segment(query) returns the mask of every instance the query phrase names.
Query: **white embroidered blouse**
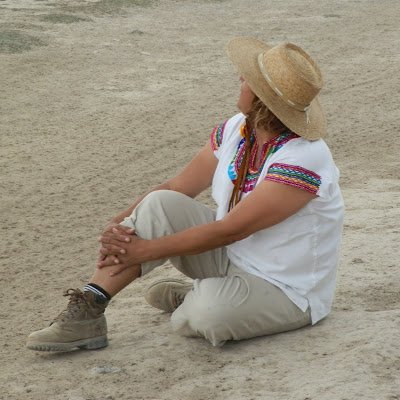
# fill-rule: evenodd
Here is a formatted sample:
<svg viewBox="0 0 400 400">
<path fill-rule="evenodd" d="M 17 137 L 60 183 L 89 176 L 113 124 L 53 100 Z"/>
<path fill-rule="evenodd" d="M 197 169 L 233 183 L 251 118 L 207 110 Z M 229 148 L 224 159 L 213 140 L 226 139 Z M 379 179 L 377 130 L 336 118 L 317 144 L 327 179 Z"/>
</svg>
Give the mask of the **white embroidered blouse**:
<svg viewBox="0 0 400 400">
<path fill-rule="evenodd" d="M 269 180 L 293 186 L 318 195 L 296 214 L 273 226 L 257 232 L 242 240 L 227 246 L 228 256 L 235 265 L 244 270 L 270 282 L 278 287 L 303 311 L 310 307 L 313 324 L 326 316 L 330 311 L 334 295 L 344 211 L 343 201 L 338 183 L 339 172 L 333 161 L 329 148 L 323 140 L 309 141 L 289 131 L 278 136 L 265 144 L 263 150 L 263 160 L 260 169 L 253 169 L 251 159 L 242 198 L 248 196 L 256 185 L 264 180 Z M 217 204 L 217 221 L 226 215 L 233 186 L 243 154 L 244 139 L 240 133 L 246 119 L 243 114 L 238 114 L 215 128 L 211 136 L 211 145 L 219 162 L 213 178 L 212 195 Z M 256 146 L 254 137 L 251 142 Z"/>
</svg>

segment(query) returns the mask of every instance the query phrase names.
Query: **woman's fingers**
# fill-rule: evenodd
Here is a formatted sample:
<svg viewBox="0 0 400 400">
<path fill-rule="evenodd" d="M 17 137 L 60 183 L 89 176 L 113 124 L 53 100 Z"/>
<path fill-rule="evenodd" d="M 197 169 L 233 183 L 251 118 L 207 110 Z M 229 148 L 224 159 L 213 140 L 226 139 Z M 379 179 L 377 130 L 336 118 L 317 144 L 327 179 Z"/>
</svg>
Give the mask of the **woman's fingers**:
<svg viewBox="0 0 400 400">
<path fill-rule="evenodd" d="M 104 229 L 104 233 L 109 232 L 115 232 L 125 236 L 130 235 L 131 235 L 136 231 L 132 228 L 117 224 L 112 224 L 110 225 L 109 225 Z"/>
<path fill-rule="evenodd" d="M 114 276 L 118 274 L 127 268 L 129 266 L 122 264 L 121 264 L 115 268 L 113 268 L 113 269 L 109 274 L 111 277 Z"/>
<path fill-rule="evenodd" d="M 122 242 L 123 243 L 129 243 L 131 240 L 131 238 L 126 236 L 117 235 L 117 234 L 112 233 L 110 234 L 102 234 L 98 239 L 98 241 L 102 243 L 103 245 L 106 244 L 115 245 L 121 247 Z"/>
<path fill-rule="evenodd" d="M 114 228 L 112 229 L 113 235 L 112 237 L 116 240 L 123 242 L 129 243 L 131 240 L 131 236 L 133 235 L 125 233 L 124 231 L 121 235 L 121 231 L 116 228 Z"/>
<path fill-rule="evenodd" d="M 132 242 L 133 238 L 135 237 L 134 234 L 126 235 L 128 234 L 121 234 L 121 231 L 116 230 L 114 231 L 113 229 L 113 232 L 104 232 L 98 239 L 98 241 L 103 243 L 118 244 L 121 242 L 125 243 L 129 243 Z"/>
<path fill-rule="evenodd" d="M 132 228 L 121 225 L 116 225 L 118 226 L 113 227 L 113 231 L 115 229 L 130 235 L 131 235 L 136 231 Z"/>
<path fill-rule="evenodd" d="M 98 261 L 97 266 L 99 269 L 106 267 L 115 266 L 115 265 L 120 263 L 119 259 L 115 256 L 107 256 L 106 258 L 101 261 Z"/>
<path fill-rule="evenodd" d="M 121 255 L 126 254 L 126 250 L 120 247 L 115 245 L 102 243 L 102 247 L 99 250 L 99 252 L 103 255 L 107 256 L 108 255 Z"/>
<path fill-rule="evenodd" d="M 121 242 L 126 243 L 132 242 L 131 241 L 132 236 L 122 235 L 115 233 L 103 233 L 98 239 L 99 242 L 106 243 L 117 243 Z"/>
<path fill-rule="evenodd" d="M 101 247 L 99 250 L 99 256 L 97 262 L 99 262 L 104 261 L 107 255 L 102 253 L 103 249 L 102 251 L 103 248 Z"/>
<path fill-rule="evenodd" d="M 121 264 L 117 257 L 113 256 L 109 256 L 104 260 L 102 261 L 97 263 L 97 268 L 100 269 L 107 267 L 114 266 L 116 267 L 109 272 L 109 276 L 114 276 L 118 274 L 124 270 L 128 267 L 126 264 Z"/>
</svg>

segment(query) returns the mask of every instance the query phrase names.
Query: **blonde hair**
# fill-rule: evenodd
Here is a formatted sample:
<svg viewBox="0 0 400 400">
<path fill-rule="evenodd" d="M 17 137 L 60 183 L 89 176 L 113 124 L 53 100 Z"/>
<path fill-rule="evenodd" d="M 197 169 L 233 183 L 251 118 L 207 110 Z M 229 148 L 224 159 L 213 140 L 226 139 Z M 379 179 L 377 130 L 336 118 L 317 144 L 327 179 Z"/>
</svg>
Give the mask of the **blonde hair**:
<svg viewBox="0 0 400 400">
<path fill-rule="evenodd" d="M 253 102 L 250 110 L 246 118 L 245 126 L 242 132 L 243 132 L 245 140 L 245 151 L 242 159 L 229 203 L 228 212 L 239 203 L 242 195 L 250 159 L 251 145 L 251 134 L 254 129 L 260 128 L 270 132 L 275 132 L 277 135 L 289 130 L 268 108 L 260 99 L 256 97 Z"/>
<path fill-rule="evenodd" d="M 253 101 L 252 106 L 247 116 L 246 123 L 248 120 L 253 130 L 254 129 L 261 128 L 261 129 L 278 134 L 282 133 L 288 129 L 268 108 L 260 99 L 256 97 Z"/>
</svg>

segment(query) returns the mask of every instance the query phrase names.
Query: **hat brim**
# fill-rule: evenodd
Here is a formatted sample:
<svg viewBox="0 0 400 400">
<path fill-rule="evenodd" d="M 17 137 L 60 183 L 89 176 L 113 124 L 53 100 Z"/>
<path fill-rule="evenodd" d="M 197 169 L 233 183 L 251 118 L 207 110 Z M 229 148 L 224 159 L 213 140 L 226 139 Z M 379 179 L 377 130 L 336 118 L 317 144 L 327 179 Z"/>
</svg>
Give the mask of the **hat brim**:
<svg viewBox="0 0 400 400">
<path fill-rule="evenodd" d="M 326 121 L 322 107 L 317 97 L 311 102 L 308 112 L 308 123 L 306 113 L 298 110 L 285 103 L 272 89 L 262 74 L 258 64 L 258 55 L 269 50 L 273 47 L 254 38 L 242 37 L 231 40 L 227 47 L 227 53 L 231 61 L 238 69 L 241 75 L 258 98 L 290 129 L 297 134 L 309 140 L 316 140 L 321 138 L 327 136 Z"/>
</svg>

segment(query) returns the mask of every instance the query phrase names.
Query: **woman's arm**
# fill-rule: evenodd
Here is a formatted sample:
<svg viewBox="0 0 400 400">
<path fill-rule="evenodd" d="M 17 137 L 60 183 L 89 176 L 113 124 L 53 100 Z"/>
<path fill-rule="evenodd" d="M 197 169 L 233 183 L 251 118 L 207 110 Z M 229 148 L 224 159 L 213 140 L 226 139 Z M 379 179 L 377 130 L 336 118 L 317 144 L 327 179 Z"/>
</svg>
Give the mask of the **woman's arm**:
<svg viewBox="0 0 400 400">
<path fill-rule="evenodd" d="M 256 232 L 279 223 L 297 212 L 316 196 L 301 189 L 269 181 L 264 181 L 250 195 L 236 205 L 222 220 L 194 227 L 175 234 L 152 240 L 145 240 L 135 237 L 133 242 L 129 245 L 120 245 L 112 235 L 100 238 L 110 254 L 119 254 L 122 247 L 126 254 L 120 256 L 120 264 L 115 267 L 114 273 L 117 273 L 130 266 L 152 260 L 182 255 L 189 255 L 201 253 L 219 247 L 225 246 L 243 239 Z M 107 265 L 99 264 L 100 268 Z"/>
<path fill-rule="evenodd" d="M 211 185 L 214 173 L 218 162 L 212 151 L 210 144 L 207 143 L 180 173 L 171 179 L 151 189 L 138 198 L 129 208 L 116 216 L 109 222 L 103 231 L 103 235 L 110 234 L 115 231 L 115 238 L 124 243 L 130 243 L 133 239 L 134 229 L 120 225 L 124 218 L 130 216 L 139 203 L 150 193 L 157 190 L 173 190 L 184 194 L 193 198 Z M 100 263 L 105 261 L 107 254 L 106 248 L 102 245 L 99 251 L 99 255 L 98 262 Z M 110 259 L 115 263 L 120 262 L 116 255 Z"/>
<path fill-rule="evenodd" d="M 138 204 L 151 192 L 159 190 L 173 190 L 184 194 L 193 198 L 195 197 L 210 186 L 218 161 L 214 155 L 209 143 L 207 143 L 189 163 L 178 175 L 149 190 L 142 195 L 126 210 L 116 216 L 112 220 L 113 223 L 118 224 L 131 214 Z"/>
</svg>

